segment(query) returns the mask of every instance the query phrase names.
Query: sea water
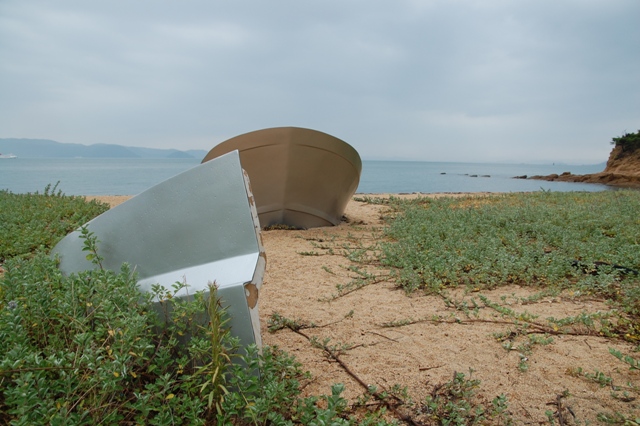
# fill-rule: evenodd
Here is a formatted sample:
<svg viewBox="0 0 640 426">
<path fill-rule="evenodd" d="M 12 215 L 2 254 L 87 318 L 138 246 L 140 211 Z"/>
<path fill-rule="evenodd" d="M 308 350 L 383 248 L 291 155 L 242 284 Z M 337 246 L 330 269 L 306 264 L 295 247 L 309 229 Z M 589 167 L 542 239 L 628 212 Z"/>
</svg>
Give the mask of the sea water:
<svg viewBox="0 0 640 426">
<path fill-rule="evenodd" d="M 364 161 L 357 193 L 415 193 L 500 192 L 526 192 L 543 190 L 560 191 L 599 191 L 611 188 L 606 185 L 515 179 L 514 176 L 559 174 L 568 171 L 574 174 L 596 173 L 603 170 L 603 165 L 576 166 L 554 165 L 501 164 L 395 161 Z M 196 159 L 102 159 L 17 158 L 13 159 L 0 159 L 0 190 L 7 190 L 14 193 L 41 192 L 49 185 L 68 195 L 135 195 L 167 179 L 198 165 L 200 161 Z"/>
<path fill-rule="evenodd" d="M 574 174 L 585 174 L 601 172 L 605 165 L 591 165 L 583 166 L 514 164 L 435 162 L 376 161 L 364 161 L 362 175 L 357 193 L 446 193 L 469 192 L 527 192 L 545 190 L 566 192 L 571 191 L 599 191 L 611 188 L 605 185 L 562 182 L 549 182 L 540 180 L 516 179 L 516 176 L 526 176 L 558 174 L 568 171 Z"/>
</svg>

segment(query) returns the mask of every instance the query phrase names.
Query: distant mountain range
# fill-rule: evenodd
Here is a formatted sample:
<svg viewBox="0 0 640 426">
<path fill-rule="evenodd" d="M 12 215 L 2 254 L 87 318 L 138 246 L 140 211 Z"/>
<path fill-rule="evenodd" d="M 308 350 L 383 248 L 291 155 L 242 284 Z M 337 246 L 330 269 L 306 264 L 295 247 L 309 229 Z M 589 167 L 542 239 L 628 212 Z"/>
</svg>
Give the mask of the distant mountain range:
<svg viewBox="0 0 640 426">
<path fill-rule="evenodd" d="M 13 154 L 20 158 L 75 158 L 79 157 L 86 158 L 161 158 L 172 159 L 189 158 L 202 159 L 208 151 L 202 150 L 189 150 L 183 151 L 175 149 L 161 149 L 123 146 L 114 144 L 102 144 L 86 145 L 70 143 L 62 143 L 51 140 L 39 139 L 0 138 L 0 154 Z"/>
</svg>

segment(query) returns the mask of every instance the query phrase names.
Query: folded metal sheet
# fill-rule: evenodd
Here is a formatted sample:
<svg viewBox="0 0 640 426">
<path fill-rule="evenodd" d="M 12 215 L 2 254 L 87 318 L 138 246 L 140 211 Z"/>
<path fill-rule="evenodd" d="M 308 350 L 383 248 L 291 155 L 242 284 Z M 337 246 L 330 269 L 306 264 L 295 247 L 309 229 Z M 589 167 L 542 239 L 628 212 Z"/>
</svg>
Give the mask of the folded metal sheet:
<svg viewBox="0 0 640 426">
<path fill-rule="evenodd" d="M 202 161 L 204 163 L 233 150 L 239 150 L 243 167 L 250 177 L 260 222 L 263 227 L 278 224 L 283 224 L 300 228 L 307 228 L 336 225 L 340 223 L 347 204 L 358 187 L 362 166 L 361 160 L 356 150 L 344 141 L 325 133 L 305 128 L 291 127 L 280 127 L 260 130 L 240 135 L 223 142 L 211 149 Z"/>
<path fill-rule="evenodd" d="M 170 289 L 175 282 L 186 282 L 189 286 L 178 293 L 176 297 L 188 297 L 198 291 L 209 292 L 208 283 L 216 282 L 218 294 L 230 317 L 231 333 L 240 338 L 241 344 L 261 343 L 257 302 L 266 264 L 266 258 L 261 240 L 259 223 L 248 179 L 241 167 L 238 151 L 233 151 L 210 162 L 200 165 L 163 182 L 100 215 L 85 225 L 98 239 L 97 251 L 103 258 L 102 264 L 106 269 L 119 270 L 124 261 L 136 269 L 141 291 L 151 291 L 151 286 L 156 283 Z M 66 274 L 94 268 L 83 251 L 83 241 L 78 230 L 68 235 L 55 246 L 52 254 L 59 256 L 61 270 Z"/>
</svg>

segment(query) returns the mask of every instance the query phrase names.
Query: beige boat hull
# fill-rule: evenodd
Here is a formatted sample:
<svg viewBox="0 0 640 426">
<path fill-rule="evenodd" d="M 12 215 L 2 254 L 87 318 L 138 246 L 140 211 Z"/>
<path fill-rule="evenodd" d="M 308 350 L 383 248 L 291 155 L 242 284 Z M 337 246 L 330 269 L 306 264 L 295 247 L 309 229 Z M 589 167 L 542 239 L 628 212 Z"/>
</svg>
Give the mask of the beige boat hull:
<svg viewBox="0 0 640 426">
<path fill-rule="evenodd" d="M 242 165 L 250 178 L 260 223 L 264 227 L 280 224 L 298 228 L 308 228 L 337 225 L 341 222 L 346 206 L 358 187 L 362 166 L 360 157 L 356 150 L 344 141 L 325 133 L 305 128 L 291 127 L 281 127 L 260 130 L 240 135 L 223 142 L 211 149 L 202 162 L 206 162 L 234 150 L 239 150 Z"/>
</svg>

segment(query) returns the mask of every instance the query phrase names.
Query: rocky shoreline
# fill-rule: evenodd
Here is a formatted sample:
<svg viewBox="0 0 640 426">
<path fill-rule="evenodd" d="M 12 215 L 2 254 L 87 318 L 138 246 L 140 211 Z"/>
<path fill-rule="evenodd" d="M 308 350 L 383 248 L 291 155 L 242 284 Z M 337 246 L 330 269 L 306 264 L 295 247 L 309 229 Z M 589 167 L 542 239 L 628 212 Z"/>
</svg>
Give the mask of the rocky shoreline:
<svg viewBox="0 0 640 426">
<path fill-rule="evenodd" d="M 611 152 L 604 171 L 598 173 L 581 175 L 575 175 L 570 172 L 565 172 L 559 175 L 554 174 L 543 176 L 539 175 L 533 176 L 517 176 L 514 178 L 523 179 L 531 179 L 551 181 L 591 183 L 623 187 L 640 188 L 640 149 L 625 150 L 623 146 L 616 146 Z"/>
<path fill-rule="evenodd" d="M 613 186 L 625 187 L 640 188 L 640 176 L 634 175 L 621 174 L 602 172 L 593 174 L 579 175 L 575 175 L 570 172 L 565 172 L 559 175 L 557 174 L 545 175 L 525 176 L 516 176 L 517 179 L 528 179 L 552 181 L 567 182 L 575 182 L 601 184 Z"/>
</svg>

